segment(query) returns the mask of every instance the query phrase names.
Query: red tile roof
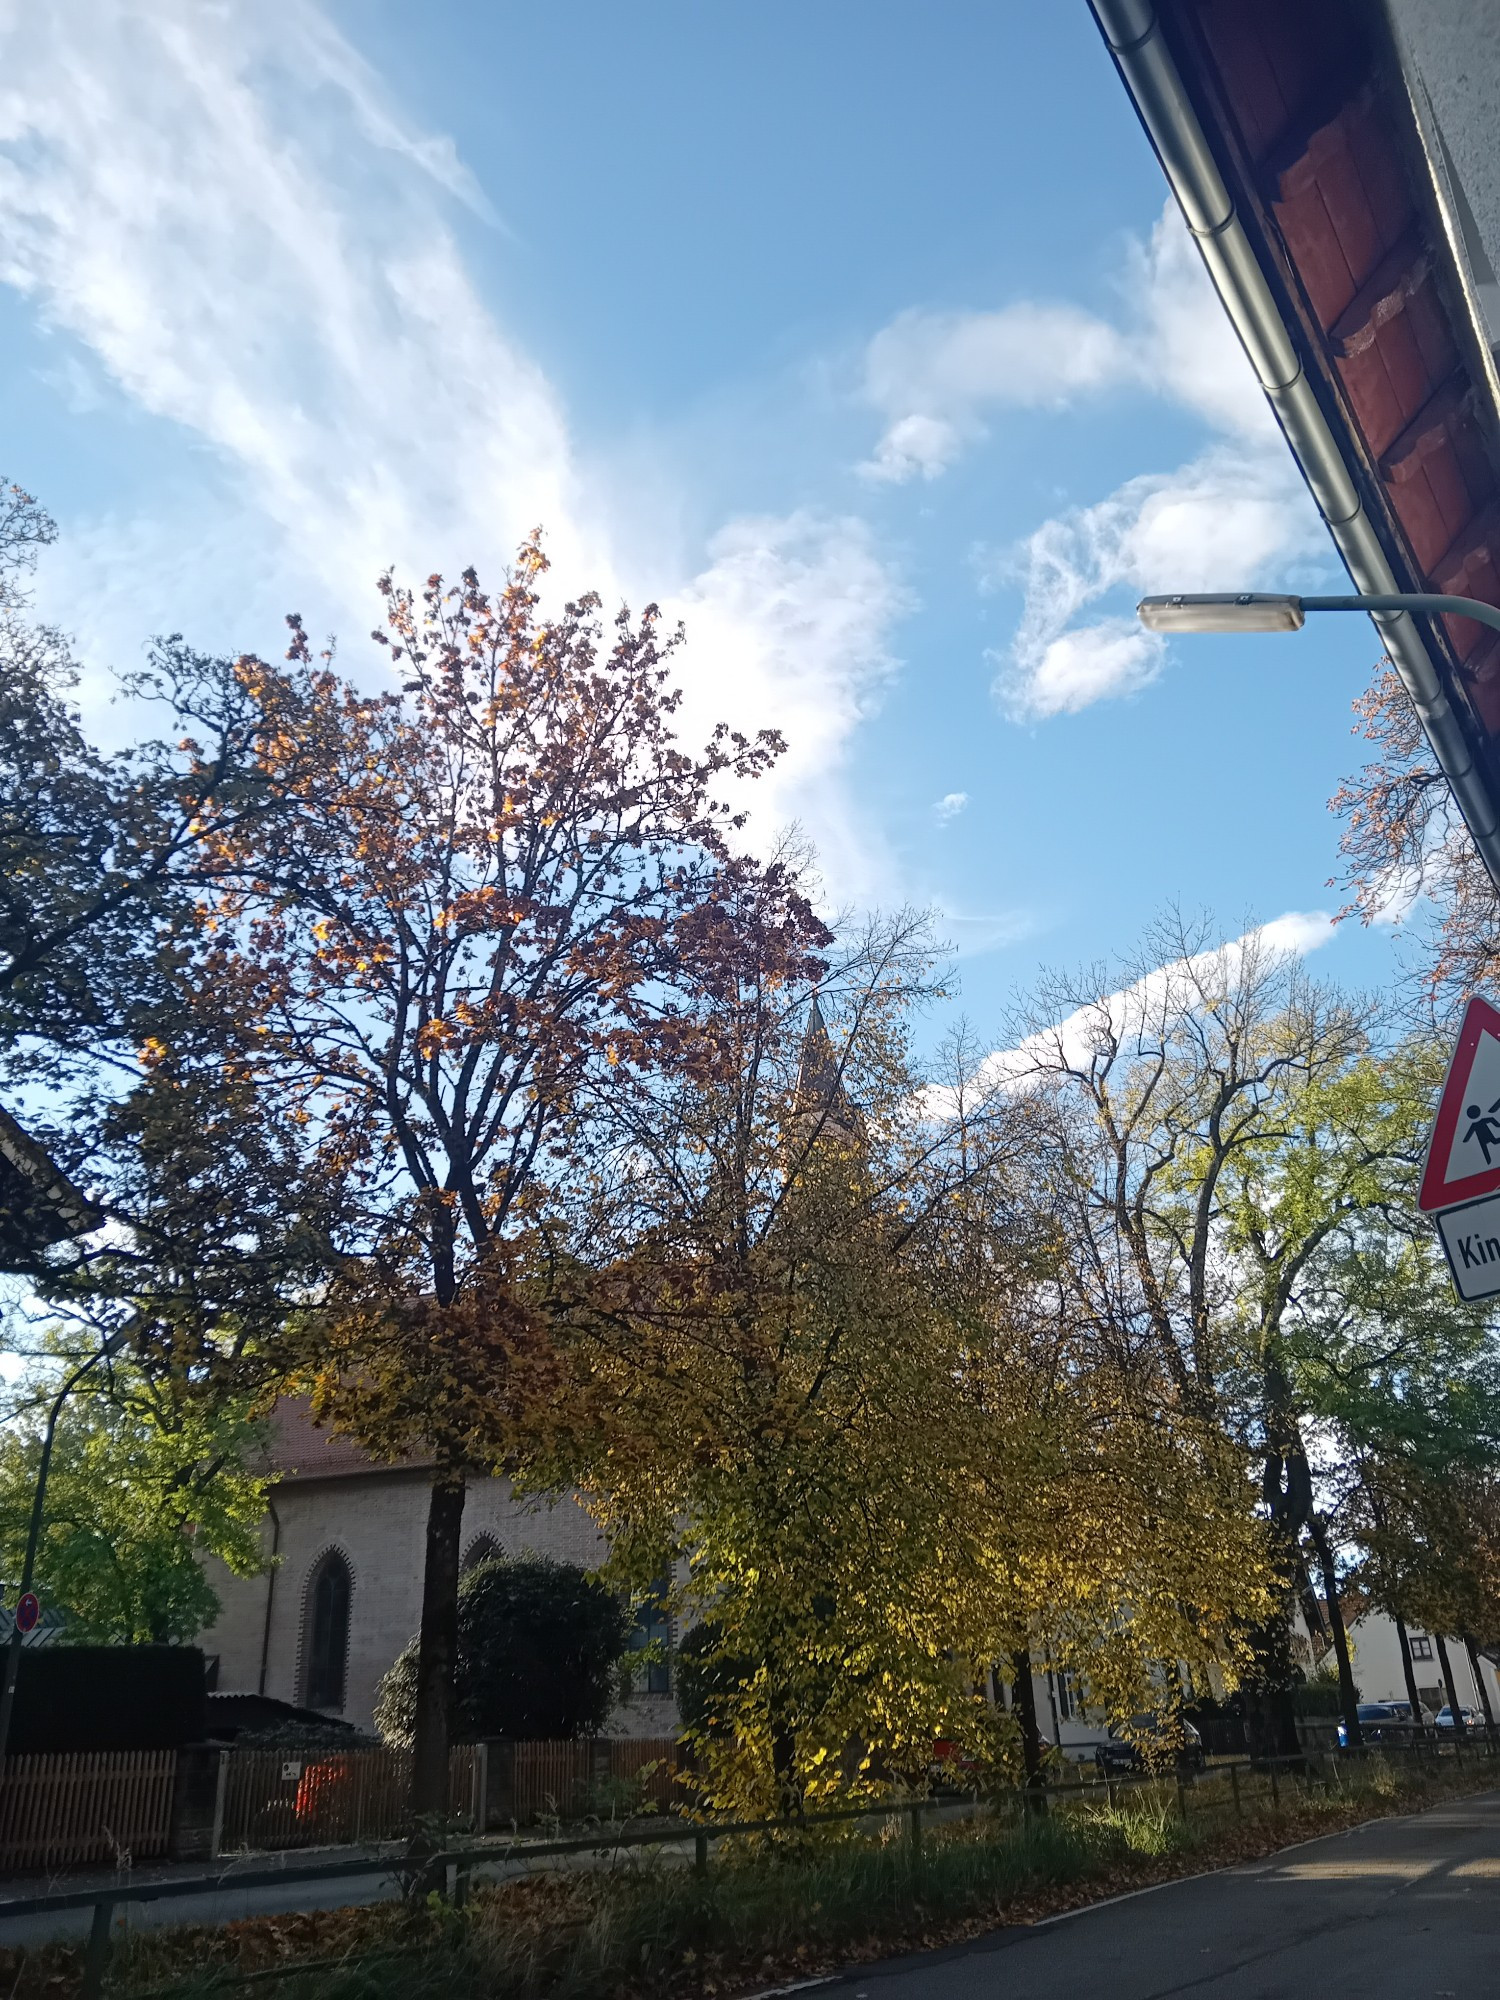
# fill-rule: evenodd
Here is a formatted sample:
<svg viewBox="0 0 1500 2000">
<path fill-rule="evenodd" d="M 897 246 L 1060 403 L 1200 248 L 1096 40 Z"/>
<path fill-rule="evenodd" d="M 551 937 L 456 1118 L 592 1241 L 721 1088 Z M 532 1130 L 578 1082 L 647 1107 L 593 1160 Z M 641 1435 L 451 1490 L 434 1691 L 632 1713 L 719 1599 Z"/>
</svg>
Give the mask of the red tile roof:
<svg viewBox="0 0 1500 2000">
<path fill-rule="evenodd" d="M 1474 327 L 1439 218 L 1405 82 L 1372 0 L 1159 0 L 1158 11 L 1247 230 L 1281 287 L 1309 376 L 1361 474 L 1366 507 L 1403 589 L 1448 591 L 1500 604 L 1500 430 L 1487 379 L 1477 362 Z M 1434 621 L 1434 656 L 1492 774 L 1500 776 L 1500 635 L 1463 618 Z"/>
<path fill-rule="evenodd" d="M 272 1422 L 271 1464 L 284 1482 L 383 1474 L 396 1470 L 420 1469 L 430 1464 L 430 1459 L 414 1456 L 390 1464 L 374 1458 L 352 1439 L 334 1432 L 326 1425 L 314 1425 L 306 1398 L 286 1398 L 278 1403 Z"/>
</svg>

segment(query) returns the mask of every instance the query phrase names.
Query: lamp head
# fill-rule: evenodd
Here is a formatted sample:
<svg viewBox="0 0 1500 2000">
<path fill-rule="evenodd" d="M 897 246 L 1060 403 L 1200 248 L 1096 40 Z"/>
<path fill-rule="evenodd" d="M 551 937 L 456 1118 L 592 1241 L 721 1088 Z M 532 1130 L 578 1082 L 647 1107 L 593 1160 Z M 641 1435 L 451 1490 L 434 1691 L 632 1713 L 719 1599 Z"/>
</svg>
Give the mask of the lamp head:
<svg viewBox="0 0 1500 2000">
<path fill-rule="evenodd" d="M 1305 622 L 1302 601 L 1297 596 L 1248 593 L 1150 595 L 1139 602 L 1137 615 L 1150 630 L 1162 632 L 1231 633 L 1299 630 Z"/>
</svg>

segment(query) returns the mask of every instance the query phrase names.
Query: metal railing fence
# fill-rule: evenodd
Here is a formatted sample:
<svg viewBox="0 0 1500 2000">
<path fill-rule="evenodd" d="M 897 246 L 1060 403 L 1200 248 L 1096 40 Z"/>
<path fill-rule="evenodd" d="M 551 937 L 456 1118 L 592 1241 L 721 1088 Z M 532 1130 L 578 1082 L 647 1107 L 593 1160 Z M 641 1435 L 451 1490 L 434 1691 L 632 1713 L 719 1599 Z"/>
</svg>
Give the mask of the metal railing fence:
<svg viewBox="0 0 1500 2000">
<path fill-rule="evenodd" d="M 1258 1788 L 1277 1810 L 1288 1783 L 1331 1784 L 1335 1771 L 1361 1763 L 1362 1751 L 1330 1756 L 1319 1774 L 1316 1758 L 1303 1755 L 1213 1763 L 1201 1771 L 1096 1776 L 971 1795 L 896 1797 L 864 1805 L 807 1812 L 792 1819 L 684 1822 L 679 1828 L 627 1826 L 581 1838 L 536 1840 L 515 1837 L 419 1858 L 395 1850 L 332 1863 L 227 1870 L 213 1876 L 36 1895 L 0 1902 L 0 1925 L 8 1918 L 93 1909 L 79 2000 L 99 2000 L 103 1993 L 116 1907 L 282 1885 L 295 1886 L 380 1875 L 405 1882 L 442 1873 L 455 1902 L 463 1902 L 477 1872 L 581 1855 L 693 1845 L 693 1866 L 706 1876 L 712 1844 L 722 1840 L 868 1820 L 906 1820 L 913 1859 L 921 1860 L 924 1827 L 937 1815 L 998 1813 L 1007 1809 L 1019 1820 L 1072 1798 L 1076 1805 L 1103 1795 L 1111 1807 L 1133 1792 L 1152 1790 L 1187 1816 L 1198 1793 L 1217 1793 L 1211 1804 L 1241 1818 Z M 1500 1731 L 1470 1730 L 1465 1740 L 1435 1742 L 1430 1734 L 1407 1750 L 1410 1761 L 1433 1769 L 1447 1756 L 1462 1770 L 1466 1756 L 1500 1760 Z M 287 1978 L 310 1968 L 291 1961 L 274 1971 Z M 235 1974 L 224 1984 L 259 1978 L 261 1974 Z"/>
</svg>

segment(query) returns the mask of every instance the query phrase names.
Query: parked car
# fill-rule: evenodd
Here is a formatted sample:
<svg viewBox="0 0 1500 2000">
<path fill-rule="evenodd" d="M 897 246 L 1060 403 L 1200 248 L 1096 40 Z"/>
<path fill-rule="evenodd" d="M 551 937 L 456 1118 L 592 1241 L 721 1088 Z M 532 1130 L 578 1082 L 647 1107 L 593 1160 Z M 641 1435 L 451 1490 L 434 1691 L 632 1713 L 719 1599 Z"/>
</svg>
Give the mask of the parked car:
<svg viewBox="0 0 1500 2000">
<path fill-rule="evenodd" d="M 1167 1721 L 1152 1712 L 1132 1716 L 1126 1724 L 1111 1724 L 1107 1739 L 1096 1748 L 1096 1761 L 1105 1773 L 1158 1770 L 1174 1765 L 1181 1770 L 1202 1770 L 1206 1761 L 1201 1735 L 1193 1725 L 1183 1720 Z"/>
<path fill-rule="evenodd" d="M 1413 1732 L 1410 1701 L 1393 1699 L 1388 1701 L 1359 1703 L 1357 1709 L 1363 1740 L 1367 1743 L 1386 1742 L 1396 1744 L 1410 1742 Z M 1423 1728 L 1430 1728 L 1435 1724 L 1430 1710 L 1420 1708 L 1417 1723 Z M 1338 1726 L 1339 1747 L 1347 1747 L 1347 1727 L 1341 1719 Z"/>
<path fill-rule="evenodd" d="M 1441 1730 L 1452 1730 L 1455 1725 L 1451 1706 L 1445 1703 L 1435 1717 L 1435 1726 Z M 1465 1729 L 1473 1729 L 1480 1726 L 1479 1719 L 1475 1709 L 1461 1704 L 1459 1712 Z"/>
<path fill-rule="evenodd" d="M 1389 1698 L 1383 1705 L 1393 1710 L 1398 1720 L 1409 1723 L 1412 1719 L 1411 1703 L 1404 1699 Z M 1431 1710 L 1424 1705 L 1418 1707 L 1416 1720 L 1423 1727 L 1434 1727 L 1435 1718 Z"/>
</svg>

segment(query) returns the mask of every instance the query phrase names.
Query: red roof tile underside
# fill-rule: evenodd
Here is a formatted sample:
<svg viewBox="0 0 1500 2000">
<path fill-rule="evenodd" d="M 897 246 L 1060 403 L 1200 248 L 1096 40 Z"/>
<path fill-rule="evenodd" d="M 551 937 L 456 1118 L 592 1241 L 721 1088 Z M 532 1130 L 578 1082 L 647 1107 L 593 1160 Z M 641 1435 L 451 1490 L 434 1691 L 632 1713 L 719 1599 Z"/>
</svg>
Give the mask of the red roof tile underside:
<svg viewBox="0 0 1500 2000">
<path fill-rule="evenodd" d="M 1416 194 L 1409 107 L 1399 77 L 1387 73 L 1361 6 L 1345 0 L 1171 0 L 1165 6 L 1190 78 L 1194 68 L 1232 162 L 1239 163 L 1247 226 L 1260 224 L 1338 405 L 1366 478 L 1383 502 L 1385 541 L 1397 540 L 1412 585 L 1500 603 L 1500 478 L 1487 385 L 1471 377 L 1448 283 L 1450 253 Z M 1500 738 L 1500 636 L 1469 619 L 1444 619 L 1460 696 L 1488 738 Z"/>
<path fill-rule="evenodd" d="M 272 1422 L 270 1460 L 272 1469 L 284 1481 L 387 1475 L 394 1471 L 409 1471 L 430 1465 L 430 1458 L 408 1458 L 392 1464 L 375 1459 L 352 1439 L 313 1422 L 306 1398 L 286 1397 L 277 1403 Z"/>
</svg>

